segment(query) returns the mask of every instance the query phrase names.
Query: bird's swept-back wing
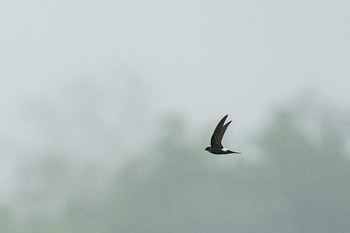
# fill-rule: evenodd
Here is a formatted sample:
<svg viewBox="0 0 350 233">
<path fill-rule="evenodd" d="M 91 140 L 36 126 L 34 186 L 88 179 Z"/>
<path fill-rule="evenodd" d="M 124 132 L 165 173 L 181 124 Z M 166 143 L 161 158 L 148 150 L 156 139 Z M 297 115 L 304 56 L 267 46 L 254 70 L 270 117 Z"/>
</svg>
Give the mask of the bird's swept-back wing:
<svg viewBox="0 0 350 233">
<path fill-rule="evenodd" d="M 219 138 L 218 138 L 221 144 L 224 135 L 226 131 L 226 130 L 232 121 L 229 121 L 229 122 L 225 124 L 222 128 L 221 133 Z"/>
<path fill-rule="evenodd" d="M 225 132 L 227 128 L 230 123 L 231 122 L 227 123 L 224 127 L 224 123 L 228 115 L 227 115 L 223 117 L 216 127 L 213 134 L 211 138 L 211 145 L 212 147 L 223 148 L 221 142 L 223 135 Z"/>
</svg>

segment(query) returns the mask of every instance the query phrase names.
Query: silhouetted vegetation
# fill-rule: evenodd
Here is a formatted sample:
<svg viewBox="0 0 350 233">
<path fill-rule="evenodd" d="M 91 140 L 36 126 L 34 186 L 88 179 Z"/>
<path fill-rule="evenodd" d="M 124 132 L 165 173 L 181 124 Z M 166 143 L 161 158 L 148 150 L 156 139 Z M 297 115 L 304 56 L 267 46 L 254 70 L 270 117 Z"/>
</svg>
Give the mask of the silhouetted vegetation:
<svg viewBox="0 0 350 233">
<path fill-rule="evenodd" d="M 138 157 L 120 170 L 116 168 L 112 177 L 103 177 L 93 165 L 83 167 L 68 163 L 60 156 L 51 157 L 37 167 L 30 177 L 24 174 L 22 178 L 24 184 L 32 178 L 35 186 L 21 187 L 20 203 L 25 207 L 27 220 L 19 224 L 6 208 L 1 209 L 0 218 L 3 228 L 0 232 L 82 232 L 165 233 L 192 232 L 210 233 L 214 232 L 227 233 L 235 232 L 246 233 L 254 232 L 267 233 L 275 232 L 292 233 L 349 232 L 350 200 L 350 165 L 345 146 L 345 136 L 343 131 L 339 130 L 342 122 L 331 124 L 327 114 L 315 123 L 317 136 L 312 136 L 299 123 L 309 117 L 292 110 L 276 112 L 268 126 L 255 137 L 261 156 L 259 161 L 252 162 L 245 159 L 246 154 L 223 157 L 216 157 L 205 152 L 207 138 L 200 140 L 188 139 L 183 122 L 174 120 L 162 127 L 163 131 L 161 138 L 143 150 Z"/>
</svg>

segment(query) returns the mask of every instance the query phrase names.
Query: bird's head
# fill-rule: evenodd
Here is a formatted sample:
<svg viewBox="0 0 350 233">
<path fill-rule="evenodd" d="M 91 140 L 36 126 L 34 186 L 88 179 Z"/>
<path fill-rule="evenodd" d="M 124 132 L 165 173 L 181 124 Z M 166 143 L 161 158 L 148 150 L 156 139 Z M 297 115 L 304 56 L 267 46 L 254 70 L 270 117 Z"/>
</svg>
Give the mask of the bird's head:
<svg viewBox="0 0 350 233">
<path fill-rule="evenodd" d="M 206 151 L 210 151 L 210 146 L 209 146 L 205 148 Z"/>
</svg>

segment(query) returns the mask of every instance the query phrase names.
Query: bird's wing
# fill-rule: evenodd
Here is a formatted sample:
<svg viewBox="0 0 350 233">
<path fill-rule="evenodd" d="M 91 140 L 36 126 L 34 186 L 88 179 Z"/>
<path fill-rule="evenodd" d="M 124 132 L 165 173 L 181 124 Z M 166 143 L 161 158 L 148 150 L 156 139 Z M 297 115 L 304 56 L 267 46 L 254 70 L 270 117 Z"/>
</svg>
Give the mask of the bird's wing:
<svg viewBox="0 0 350 233">
<path fill-rule="evenodd" d="M 211 138 L 211 146 L 214 147 L 222 148 L 223 147 L 221 143 L 222 138 L 225 131 L 229 123 L 228 123 L 226 127 L 224 127 L 224 123 L 228 115 L 225 115 L 220 121 L 216 127 L 213 134 Z"/>
<path fill-rule="evenodd" d="M 229 122 L 225 124 L 222 128 L 221 133 L 219 139 L 220 143 L 222 140 L 226 130 L 232 121 L 229 121 Z"/>
</svg>

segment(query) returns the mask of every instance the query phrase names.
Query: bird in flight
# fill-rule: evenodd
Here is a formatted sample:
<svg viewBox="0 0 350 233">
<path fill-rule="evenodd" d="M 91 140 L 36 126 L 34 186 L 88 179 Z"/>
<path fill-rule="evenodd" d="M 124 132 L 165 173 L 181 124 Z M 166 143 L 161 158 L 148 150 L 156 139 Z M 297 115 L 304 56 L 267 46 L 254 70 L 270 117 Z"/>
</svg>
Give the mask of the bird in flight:
<svg viewBox="0 0 350 233">
<path fill-rule="evenodd" d="M 230 121 L 224 125 L 224 123 L 228 115 L 225 115 L 220 121 L 216 127 L 213 134 L 211 138 L 211 146 L 209 146 L 204 150 L 206 150 L 211 153 L 216 154 L 228 154 L 235 153 L 240 154 L 240 152 L 235 152 L 230 150 L 223 147 L 221 142 L 227 128 L 230 124 L 233 121 Z"/>
</svg>

